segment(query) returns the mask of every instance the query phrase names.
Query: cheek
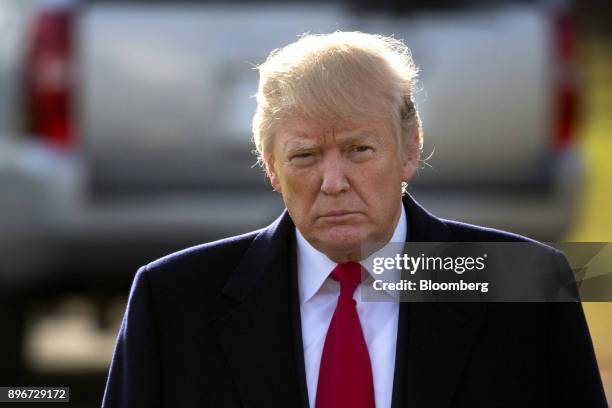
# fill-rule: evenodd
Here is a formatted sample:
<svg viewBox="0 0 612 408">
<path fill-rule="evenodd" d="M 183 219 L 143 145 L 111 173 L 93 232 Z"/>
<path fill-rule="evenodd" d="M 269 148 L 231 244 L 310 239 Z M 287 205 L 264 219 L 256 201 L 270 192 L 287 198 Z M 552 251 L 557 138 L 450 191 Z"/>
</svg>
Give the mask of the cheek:
<svg viewBox="0 0 612 408">
<path fill-rule="evenodd" d="M 316 199 L 320 186 L 315 171 L 293 170 L 286 171 L 281 180 L 282 191 L 286 205 L 292 209 L 300 218 L 304 218 Z"/>
<path fill-rule="evenodd" d="M 357 197 L 367 206 L 369 214 L 370 221 L 383 226 L 391 215 L 393 205 L 401 200 L 401 187 L 402 177 L 401 166 L 398 166 L 396 162 L 388 163 L 392 160 L 385 162 L 380 162 L 354 169 L 353 174 L 353 184 Z"/>
<path fill-rule="evenodd" d="M 351 172 L 354 176 L 355 184 L 360 185 L 362 192 L 370 196 L 370 199 L 377 200 L 382 195 L 395 190 L 396 184 L 398 191 L 401 187 L 401 182 L 403 174 L 401 166 L 396 161 L 382 158 L 366 165 L 356 166 Z"/>
<path fill-rule="evenodd" d="M 293 195 L 306 195 L 310 192 L 318 190 L 317 181 L 317 173 L 315 169 L 310 170 L 304 169 L 286 168 L 281 181 L 282 188 L 285 189 Z"/>
</svg>

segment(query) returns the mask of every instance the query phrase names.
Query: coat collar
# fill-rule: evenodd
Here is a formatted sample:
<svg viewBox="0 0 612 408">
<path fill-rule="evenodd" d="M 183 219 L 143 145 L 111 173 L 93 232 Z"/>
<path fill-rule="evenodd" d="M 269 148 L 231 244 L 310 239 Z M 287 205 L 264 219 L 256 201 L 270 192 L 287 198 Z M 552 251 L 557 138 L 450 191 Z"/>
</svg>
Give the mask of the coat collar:
<svg viewBox="0 0 612 408">
<path fill-rule="evenodd" d="M 242 303 L 257 285 L 267 272 L 275 266 L 280 266 L 279 259 L 286 256 L 288 244 L 287 243 L 289 234 L 293 231 L 294 225 L 286 209 L 271 225 L 259 231 L 223 289 L 223 293 L 231 298 Z"/>
<path fill-rule="evenodd" d="M 295 280 L 289 274 L 295 267 L 292 238 L 294 225 L 286 210 L 272 224 L 258 233 L 224 288 L 222 293 L 240 303 L 216 323 L 226 355 L 234 373 L 244 405 L 248 407 L 265 406 L 307 406 L 302 347 L 295 347 L 297 337 L 301 343 L 299 319 L 299 303 L 293 301 L 298 295 Z M 425 406 L 444 407 L 450 403 L 484 312 L 484 305 L 448 303 L 401 303 L 400 308 L 392 408 Z M 446 242 L 455 240 L 453 233 L 444 222 L 424 209 L 409 194 L 403 198 L 408 224 L 408 242 Z"/>
</svg>

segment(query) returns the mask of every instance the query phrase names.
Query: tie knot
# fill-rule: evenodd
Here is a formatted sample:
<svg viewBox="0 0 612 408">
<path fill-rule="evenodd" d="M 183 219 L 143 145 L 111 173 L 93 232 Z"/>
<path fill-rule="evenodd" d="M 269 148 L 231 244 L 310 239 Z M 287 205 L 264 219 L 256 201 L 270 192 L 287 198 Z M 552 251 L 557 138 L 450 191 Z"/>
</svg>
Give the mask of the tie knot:
<svg viewBox="0 0 612 408">
<path fill-rule="evenodd" d="M 346 263 L 338 264 L 331 273 L 332 278 L 340 283 L 340 297 L 352 299 L 355 290 L 361 281 L 361 265 L 356 262 L 348 262 Z"/>
</svg>

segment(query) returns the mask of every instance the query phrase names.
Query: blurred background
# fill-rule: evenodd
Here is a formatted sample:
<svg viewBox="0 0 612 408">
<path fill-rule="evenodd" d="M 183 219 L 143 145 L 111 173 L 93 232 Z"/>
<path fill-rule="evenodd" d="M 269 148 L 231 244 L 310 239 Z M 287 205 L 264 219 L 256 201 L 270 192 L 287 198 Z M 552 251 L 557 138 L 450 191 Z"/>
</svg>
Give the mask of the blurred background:
<svg viewBox="0 0 612 408">
<path fill-rule="evenodd" d="M 253 66 L 264 61 L 270 51 L 294 41 L 299 34 L 351 30 L 393 35 L 406 41 L 421 72 L 414 94 L 425 130 L 424 165 L 408 190 L 435 215 L 506 229 L 546 241 L 612 242 L 612 25 L 612 2 L 595 0 L 577 2 L 522 0 L 313 1 L 245 1 L 228 4 L 220 1 L 120 0 L 0 0 L 0 323 L 0 385 L 70 385 L 72 407 L 99 407 L 110 359 L 132 279 L 138 266 L 180 248 L 262 227 L 282 212 L 282 201 L 270 188 L 252 153 L 250 126 L 258 78 Z M 608 397 L 612 399 L 612 303 L 584 303 Z"/>
</svg>

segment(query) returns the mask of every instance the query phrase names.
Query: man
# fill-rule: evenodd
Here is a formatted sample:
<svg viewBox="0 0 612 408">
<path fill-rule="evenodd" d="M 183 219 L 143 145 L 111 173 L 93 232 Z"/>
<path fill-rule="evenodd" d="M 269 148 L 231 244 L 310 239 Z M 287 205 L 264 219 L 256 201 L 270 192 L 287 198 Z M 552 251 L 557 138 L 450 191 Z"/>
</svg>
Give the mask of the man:
<svg viewBox="0 0 612 408">
<path fill-rule="evenodd" d="M 287 209 L 271 226 L 247 234 L 189 248 L 143 266 L 136 275 L 119 336 L 104 397 L 103 407 L 385 407 L 561 406 L 604 407 L 606 403 L 585 319 L 579 303 L 502 304 L 365 302 L 360 299 L 358 287 L 366 285 L 359 262 L 369 255 L 363 251 L 363 243 L 480 241 L 484 242 L 525 241 L 521 236 L 440 219 L 425 211 L 404 189 L 417 170 L 422 140 L 420 122 L 412 98 L 412 84 L 417 71 L 406 48 L 399 40 L 360 33 L 337 32 L 329 35 L 308 35 L 282 49 L 274 51 L 262 66 L 253 128 L 256 147 L 274 190 L 282 194 Z M 541 245 L 561 265 L 567 265 L 562 254 Z"/>
</svg>

